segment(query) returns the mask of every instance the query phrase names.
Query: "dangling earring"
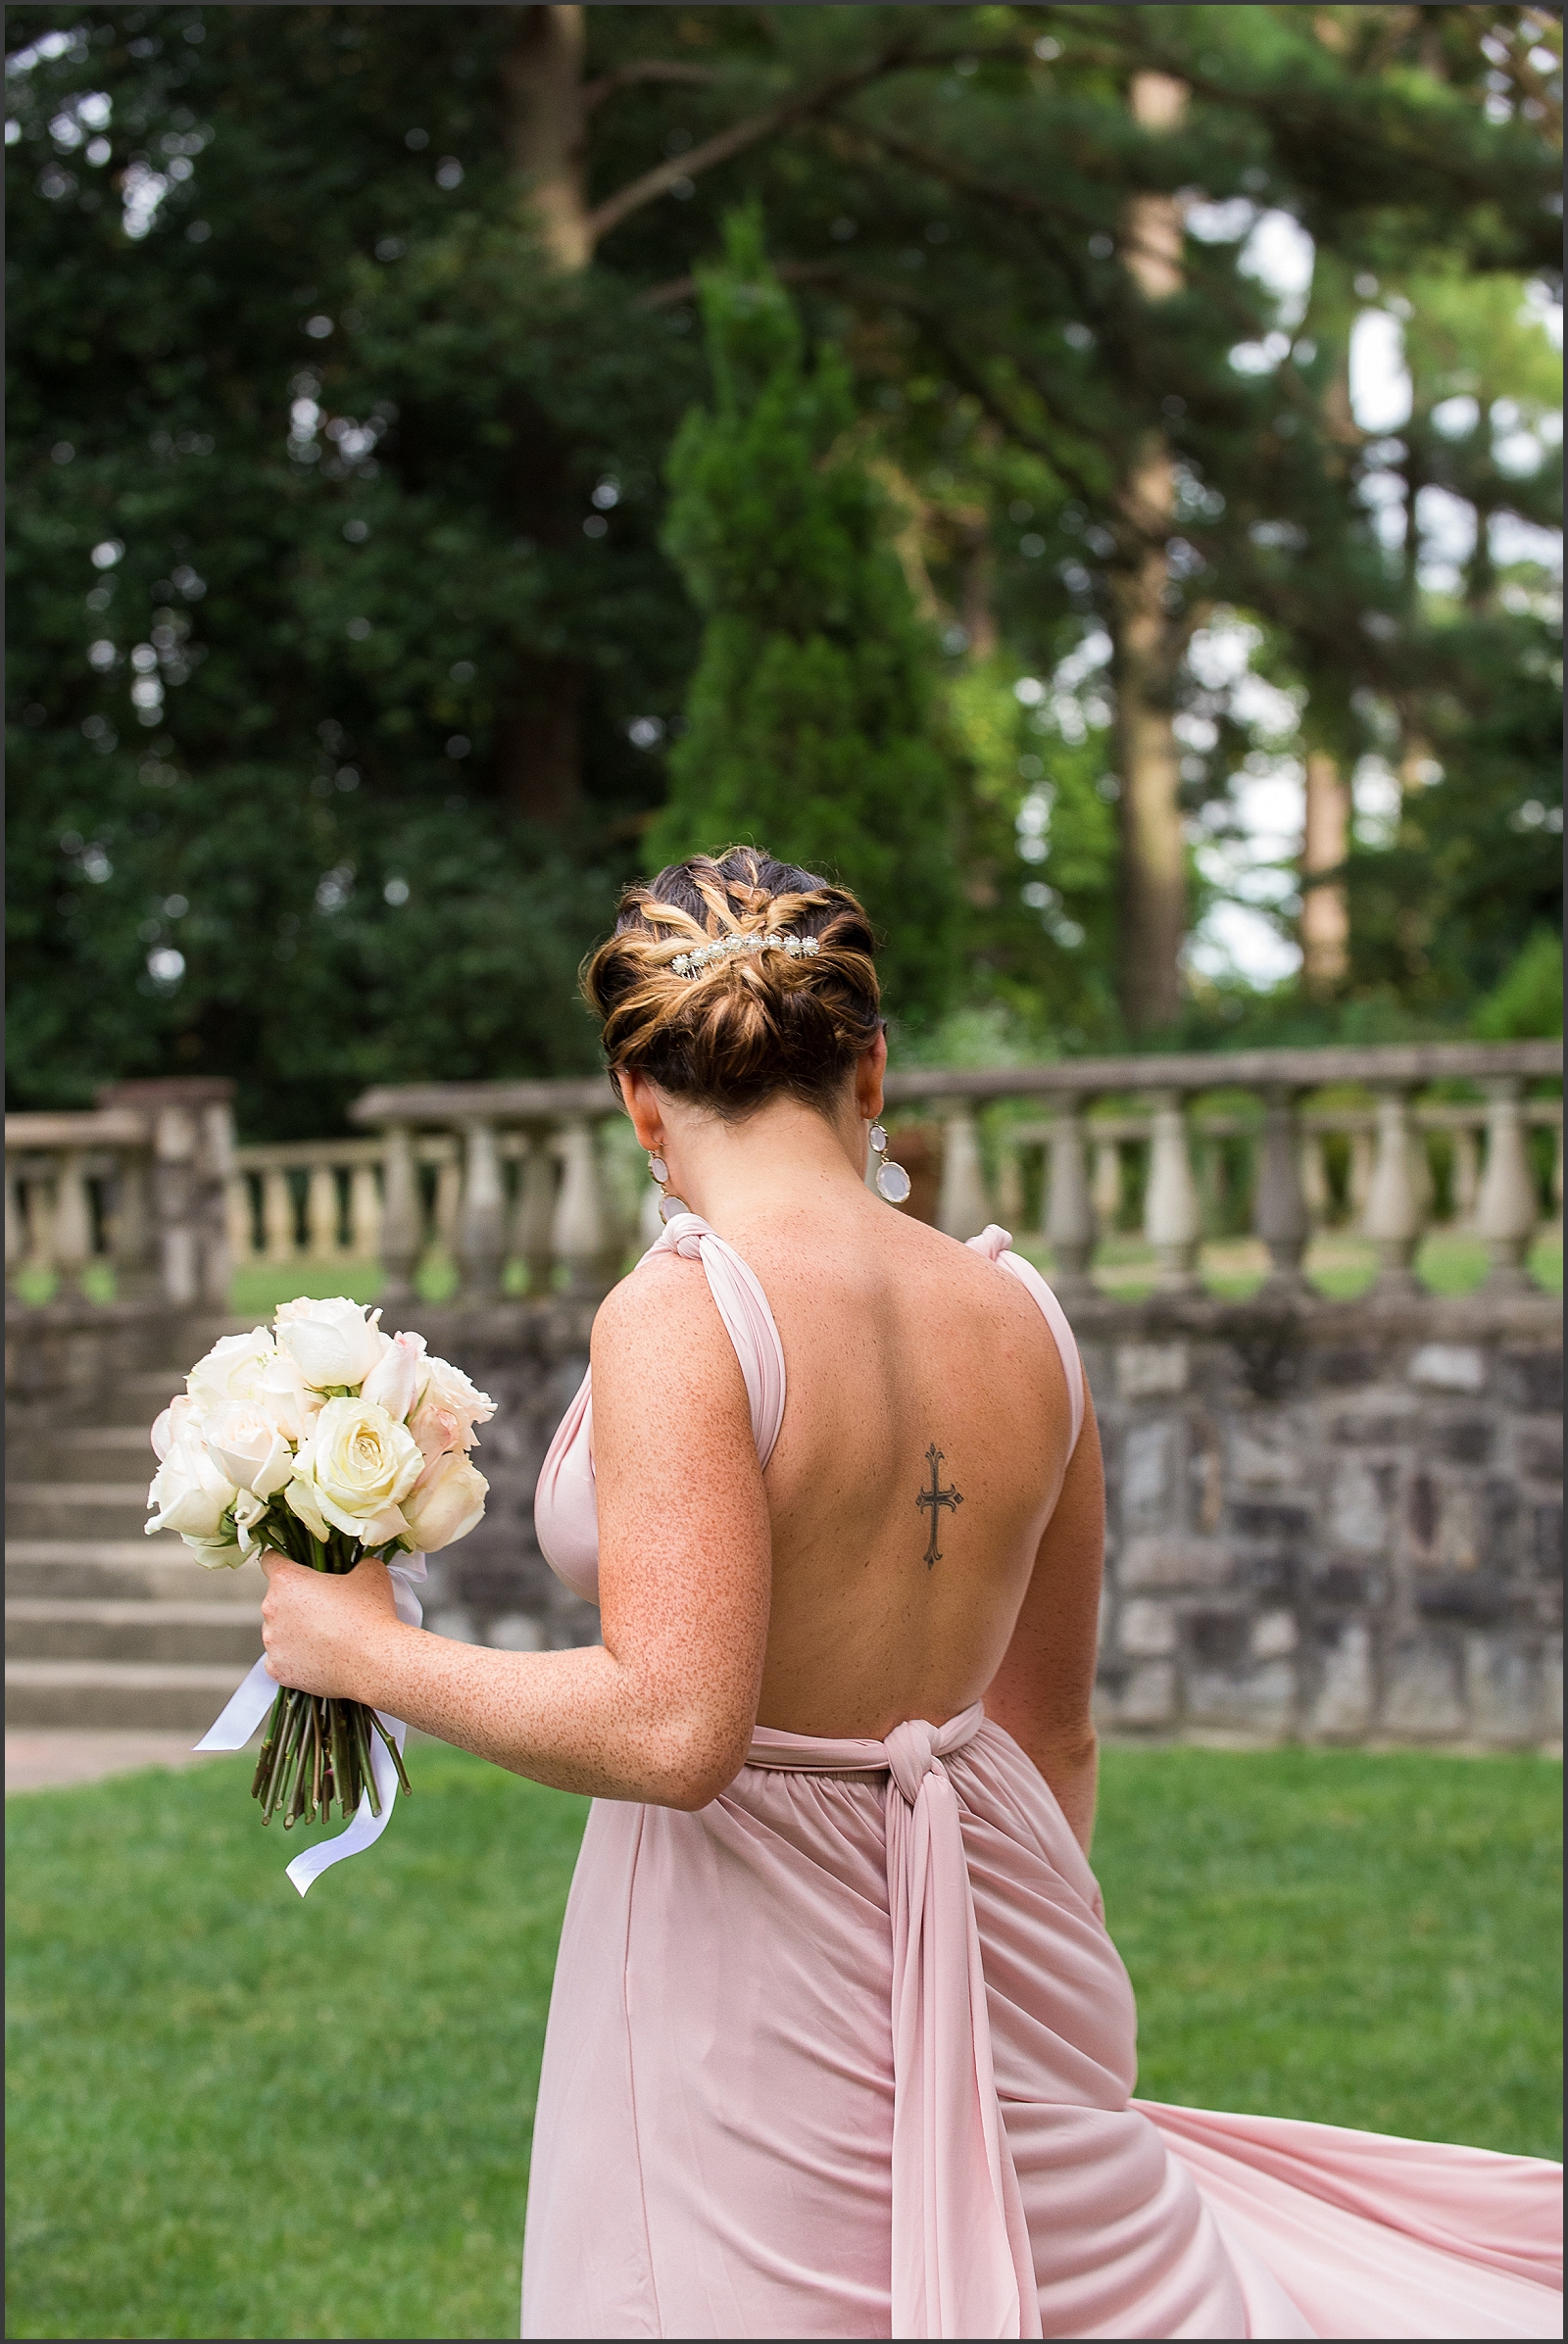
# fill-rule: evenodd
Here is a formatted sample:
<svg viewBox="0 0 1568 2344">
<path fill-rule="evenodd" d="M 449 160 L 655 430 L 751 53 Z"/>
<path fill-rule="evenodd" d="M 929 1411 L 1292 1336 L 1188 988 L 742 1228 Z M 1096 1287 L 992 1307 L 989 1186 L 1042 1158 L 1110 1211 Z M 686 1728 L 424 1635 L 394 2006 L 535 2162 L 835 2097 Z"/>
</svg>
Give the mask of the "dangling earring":
<svg viewBox="0 0 1568 2344">
<path fill-rule="evenodd" d="M 911 1189 L 910 1177 L 902 1165 L 887 1158 L 888 1136 L 880 1122 L 872 1124 L 868 1134 L 868 1143 L 873 1154 L 881 1157 L 874 1178 L 876 1190 L 889 1203 L 900 1204 L 908 1198 Z"/>
<path fill-rule="evenodd" d="M 651 1178 L 662 1189 L 658 1209 L 661 1220 L 667 1224 L 671 1219 L 688 1211 L 685 1201 L 672 1195 L 666 1185 L 669 1177 L 667 1164 L 661 1154 L 654 1152 L 648 1155 L 648 1167 Z"/>
</svg>

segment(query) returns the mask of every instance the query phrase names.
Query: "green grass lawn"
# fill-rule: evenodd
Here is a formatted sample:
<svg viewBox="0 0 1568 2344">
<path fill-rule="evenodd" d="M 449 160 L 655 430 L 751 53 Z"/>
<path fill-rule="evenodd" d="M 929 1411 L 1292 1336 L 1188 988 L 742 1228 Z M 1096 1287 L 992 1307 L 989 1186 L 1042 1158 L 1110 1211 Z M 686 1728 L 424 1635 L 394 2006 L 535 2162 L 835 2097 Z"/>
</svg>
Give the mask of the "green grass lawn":
<svg viewBox="0 0 1568 2344">
<path fill-rule="evenodd" d="M 375 1850 L 324 1878 L 302 1905 L 280 1873 L 291 1842 L 256 1824 L 239 1759 L 10 1801 L 10 2335 L 19 2337 L 498 2338 L 514 2335 L 528 2132 L 556 1937 L 584 1807 L 431 1744 L 415 1749 L 416 1792 Z M 1096 1861 L 1142 2004 L 1143 2088 L 1152 2097 L 1289 2114 L 1545 2154 L 1556 2142 L 1555 1927 L 1560 1771 L 1541 1760 L 1109 1748 Z"/>
</svg>

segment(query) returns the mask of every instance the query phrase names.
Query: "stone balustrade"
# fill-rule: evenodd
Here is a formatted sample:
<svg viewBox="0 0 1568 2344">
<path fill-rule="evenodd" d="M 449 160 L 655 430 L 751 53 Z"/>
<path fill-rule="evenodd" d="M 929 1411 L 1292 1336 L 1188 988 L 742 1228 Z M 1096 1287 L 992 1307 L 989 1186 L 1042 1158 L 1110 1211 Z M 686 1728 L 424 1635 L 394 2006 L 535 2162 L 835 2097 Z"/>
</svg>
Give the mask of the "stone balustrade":
<svg viewBox="0 0 1568 2344">
<path fill-rule="evenodd" d="M 1215 1218 L 1213 1168 L 1239 1151 L 1250 1228 L 1268 1253 L 1267 1292 L 1298 1293 L 1312 1232 L 1336 1220 L 1376 1246 L 1383 1296 L 1414 1292 L 1412 1262 L 1427 1229 L 1440 1221 L 1487 1244 L 1494 1292 L 1525 1285 L 1524 1259 L 1543 1221 L 1561 1214 L 1561 1097 L 1526 1097 L 1527 1085 L 1561 1078 L 1561 1047 L 1550 1041 L 1247 1051 L 1237 1053 L 1065 1061 L 1035 1067 L 890 1075 L 889 1115 L 912 1109 L 943 1119 L 940 1184 L 934 1218 L 949 1234 L 965 1239 L 996 1217 L 1053 1254 L 1055 1284 L 1069 1300 L 1088 1292 L 1100 1242 L 1121 1225 L 1128 1189 L 1142 1189 L 1141 1233 L 1153 1252 L 1159 1289 L 1174 1294 L 1198 1289 L 1198 1249 Z M 1001 1122 L 993 1136 L 996 1181 L 988 1180 L 976 1110 L 1039 1097 L 1052 1102 L 1049 1120 Z M 1042 1156 L 1038 1225 L 1028 1228 L 1024 1169 L 1031 1149 Z M 1529 1142 L 1533 1129 L 1550 1132 L 1551 1171 L 1544 1184 Z M 1471 1100 L 1422 1096 L 1462 1086 L 1476 1094 Z M 1441 1215 L 1434 1158 L 1445 1157 Z"/>
<path fill-rule="evenodd" d="M 232 1082 L 173 1078 L 107 1086 L 93 1111 L 7 1114 L 5 1122 L 7 1296 L 24 1299 L 30 1292 L 100 1299 L 111 1292 L 123 1301 L 152 1300 L 178 1308 L 227 1302 L 231 1271 L 222 1202 L 233 1160 Z"/>
<path fill-rule="evenodd" d="M 911 1070 L 888 1078 L 892 1152 L 919 1172 L 910 1205 L 961 1240 L 996 1218 L 1044 1254 L 1066 1300 L 1084 1298 L 1111 1239 L 1142 1235 L 1161 1293 L 1197 1292 L 1204 1239 L 1251 1232 L 1266 1255 L 1265 1295 L 1299 1293 L 1308 1245 L 1324 1230 L 1355 1235 L 1375 1247 L 1383 1298 L 1415 1293 L 1413 1261 L 1427 1230 L 1439 1226 L 1478 1238 L 1491 1253 L 1490 1292 L 1521 1291 L 1536 1233 L 1561 1211 L 1561 1095 L 1536 1095 L 1561 1073 L 1557 1044 L 1522 1041 L 1130 1057 L 978 1070 Z M 401 1302 L 436 1262 L 456 1273 L 459 1304 L 481 1307 L 507 1294 L 597 1295 L 660 1226 L 625 1125 L 603 1080 L 394 1086 L 368 1092 L 350 1110 L 362 1139 L 234 1147 L 227 1084 L 122 1084 L 102 1095 L 97 1114 L 7 1118 L 8 1284 L 93 1294 L 95 1271 L 110 1270 L 121 1297 L 220 1302 L 235 1264 L 380 1264 L 385 1300 Z"/>
</svg>

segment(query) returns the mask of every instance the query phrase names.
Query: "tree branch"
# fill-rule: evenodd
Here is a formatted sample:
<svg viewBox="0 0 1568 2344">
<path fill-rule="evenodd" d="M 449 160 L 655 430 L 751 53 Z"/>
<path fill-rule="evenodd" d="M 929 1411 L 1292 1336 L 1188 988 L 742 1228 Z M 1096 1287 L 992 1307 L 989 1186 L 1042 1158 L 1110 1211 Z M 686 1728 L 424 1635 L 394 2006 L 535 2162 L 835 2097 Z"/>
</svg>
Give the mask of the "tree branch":
<svg viewBox="0 0 1568 2344">
<path fill-rule="evenodd" d="M 885 75 L 907 69 L 927 70 L 969 59 L 1017 61 L 1033 53 L 1027 42 L 956 49 L 924 50 L 912 35 L 887 45 L 870 59 L 810 88 L 793 93 L 638 177 L 599 204 L 589 216 L 589 233 L 595 244 L 629 216 L 669 191 L 679 180 L 689 180 L 794 123 L 830 111 Z M 666 72 L 638 74 L 640 78 L 689 79 L 708 73 L 708 69 L 671 66 Z"/>
<path fill-rule="evenodd" d="M 646 59 L 632 62 L 585 84 L 581 92 L 581 110 L 586 114 L 622 89 L 641 83 L 653 82 L 696 86 L 711 86 L 722 78 L 720 69 L 680 61 Z"/>
<path fill-rule="evenodd" d="M 642 174 L 594 208 L 587 223 L 594 245 L 628 217 L 669 191 L 679 180 L 690 179 L 794 123 L 828 109 L 909 59 L 912 45 L 906 40 L 882 51 L 862 66 L 832 77 L 810 89 L 793 93 L 760 112 L 735 123 L 684 154 Z"/>
</svg>

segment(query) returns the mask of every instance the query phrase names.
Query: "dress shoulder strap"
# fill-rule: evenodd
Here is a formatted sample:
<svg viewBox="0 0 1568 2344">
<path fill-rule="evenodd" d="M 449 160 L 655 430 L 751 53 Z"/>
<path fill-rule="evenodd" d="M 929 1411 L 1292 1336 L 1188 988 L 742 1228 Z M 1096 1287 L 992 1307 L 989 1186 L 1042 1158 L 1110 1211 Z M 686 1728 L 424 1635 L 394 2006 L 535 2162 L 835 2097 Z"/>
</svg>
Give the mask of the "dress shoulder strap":
<svg viewBox="0 0 1568 2344">
<path fill-rule="evenodd" d="M 1085 1386 L 1080 1354 L 1066 1315 L 1051 1287 L 1030 1263 L 1011 1249 L 1011 1234 L 995 1223 L 967 1242 L 969 1247 L 1010 1272 L 1034 1298 L 1046 1320 L 1056 1344 L 1067 1383 L 1070 1410 L 1069 1458 L 1076 1447 L 1085 1415 Z"/>
<path fill-rule="evenodd" d="M 685 1213 L 673 1216 L 643 1261 L 664 1251 L 701 1260 L 716 1308 L 733 1344 L 746 1386 L 760 1464 L 765 1469 L 779 1436 L 785 1409 L 786 1384 L 783 1348 L 769 1304 L 757 1276 L 739 1254 L 697 1214 Z"/>
</svg>

